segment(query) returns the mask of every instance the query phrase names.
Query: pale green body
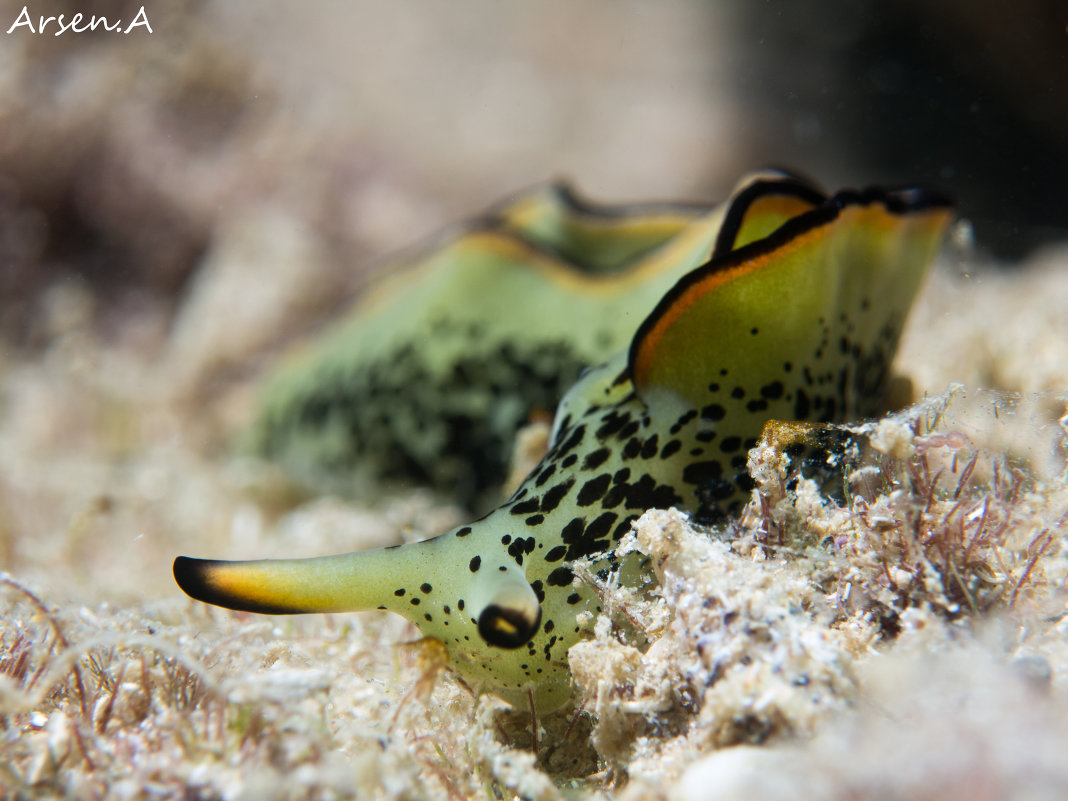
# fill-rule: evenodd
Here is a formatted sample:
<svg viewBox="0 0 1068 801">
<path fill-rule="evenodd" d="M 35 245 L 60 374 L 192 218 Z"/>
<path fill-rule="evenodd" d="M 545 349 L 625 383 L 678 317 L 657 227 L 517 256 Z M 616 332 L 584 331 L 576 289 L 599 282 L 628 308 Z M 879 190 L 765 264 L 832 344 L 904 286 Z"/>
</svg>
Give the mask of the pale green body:
<svg viewBox="0 0 1068 801">
<path fill-rule="evenodd" d="M 562 186 L 544 186 L 521 195 L 495 209 L 480 222 L 462 227 L 433 246 L 389 267 L 385 280 L 370 292 L 323 338 L 299 349 L 266 385 L 262 409 L 247 441 L 253 451 L 279 462 L 293 475 L 316 490 L 355 494 L 389 481 L 425 483 L 478 510 L 497 503 L 517 430 L 538 413 L 549 415 L 582 371 L 625 349 L 638 325 L 679 277 L 708 259 L 722 220 L 723 208 L 660 204 L 635 211 L 597 211 L 581 207 Z"/>
<path fill-rule="evenodd" d="M 616 546 L 633 521 L 649 508 L 679 507 L 708 523 L 739 510 L 751 483 L 745 471 L 746 454 L 768 419 L 839 420 L 866 413 L 882 386 L 907 312 L 948 220 L 946 205 L 921 193 L 845 193 L 825 202 L 811 189 L 777 176 L 762 175 L 742 184 L 726 214 L 717 218 L 731 236 L 718 238 L 712 262 L 691 271 L 668 291 L 640 326 L 634 321 L 630 348 L 583 375 L 560 404 L 548 453 L 507 502 L 479 520 L 428 541 L 396 548 L 310 560 L 231 563 L 178 559 L 174 575 L 193 597 L 231 607 L 274 613 L 379 608 L 398 612 L 447 646 L 453 669 L 473 687 L 489 690 L 511 702 L 549 711 L 566 703 L 571 695 L 566 651 L 580 636 L 579 613 L 598 610 L 591 588 L 572 582 L 572 562 L 586 557 L 603 576 L 617 567 Z"/>
</svg>

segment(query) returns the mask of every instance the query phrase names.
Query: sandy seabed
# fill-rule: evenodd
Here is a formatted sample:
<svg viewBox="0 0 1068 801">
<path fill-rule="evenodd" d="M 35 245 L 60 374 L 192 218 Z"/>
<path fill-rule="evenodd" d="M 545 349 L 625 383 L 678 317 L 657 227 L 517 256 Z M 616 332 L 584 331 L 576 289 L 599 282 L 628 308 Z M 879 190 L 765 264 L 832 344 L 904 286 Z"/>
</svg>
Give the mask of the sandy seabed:
<svg viewBox="0 0 1068 801">
<path fill-rule="evenodd" d="M 623 798 L 630 799 L 1063 798 L 1068 786 L 1068 618 L 1065 613 L 1068 408 L 1068 250 L 1047 250 L 1012 272 L 940 264 L 913 314 L 897 364 L 926 402 L 866 427 L 861 437 L 869 446 L 843 499 L 829 500 L 809 481 L 794 482 L 775 442 L 749 454 L 758 489 L 743 518 L 720 532 L 695 531 L 677 511 L 649 511 L 627 542 L 651 557 L 660 589 L 650 595 L 602 585 L 605 612 L 569 654 L 582 712 L 539 719 L 535 754 L 529 714 L 466 691 L 408 623 L 385 613 L 271 619 L 219 610 L 185 599 L 170 578 L 175 554 L 227 557 L 319 555 L 422 538 L 462 521 L 460 511 L 417 491 L 370 508 L 334 499 L 302 497 L 268 467 L 234 460 L 225 443 L 250 406 L 247 382 L 205 389 L 202 367 L 213 360 L 210 315 L 232 283 L 205 278 L 169 333 L 148 307 L 105 340 L 93 332 L 90 298 L 75 286 L 60 284 L 46 298 L 48 347 L 32 362 L 0 353 L 0 551 L 5 569 L 0 585 L 0 785 L 11 798 Z"/>
</svg>

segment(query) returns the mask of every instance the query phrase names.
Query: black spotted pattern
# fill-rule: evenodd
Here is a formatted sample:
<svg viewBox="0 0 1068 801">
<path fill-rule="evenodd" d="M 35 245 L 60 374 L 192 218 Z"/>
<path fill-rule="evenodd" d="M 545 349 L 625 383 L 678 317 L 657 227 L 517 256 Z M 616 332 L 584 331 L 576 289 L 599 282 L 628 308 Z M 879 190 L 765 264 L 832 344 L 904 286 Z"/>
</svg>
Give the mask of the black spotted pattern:
<svg viewBox="0 0 1068 801">
<path fill-rule="evenodd" d="M 484 508 L 493 501 L 511 458 L 516 431 L 528 422 L 535 410 L 551 410 L 587 365 L 567 340 L 535 342 L 525 345 L 508 342 L 495 344 L 472 337 L 471 327 L 440 318 L 434 325 L 435 339 L 455 341 L 456 359 L 446 368 L 429 363 L 417 342 L 404 342 L 371 364 L 346 362 L 317 365 L 276 402 L 267 406 L 257 423 L 253 444 L 259 453 L 286 465 L 291 453 L 305 453 L 299 443 L 331 431 L 331 448 L 320 455 L 310 472 L 304 457 L 297 475 L 327 491 L 336 490 L 358 465 L 369 465 L 382 480 L 413 482 L 432 486 L 474 509 Z M 480 411 L 504 397 L 523 399 L 521 404 L 498 405 L 493 416 Z M 429 435 L 439 440 L 444 459 L 422 447 Z M 341 432 L 344 442 L 336 441 L 335 432 Z"/>
<path fill-rule="evenodd" d="M 440 580 L 396 589 L 394 606 L 420 606 L 418 614 L 437 627 L 451 626 L 447 635 L 477 659 L 488 644 L 501 649 L 482 661 L 479 669 L 493 677 L 513 666 L 507 680 L 516 691 L 532 685 L 516 679 L 515 666 L 527 677 L 566 667 L 566 651 L 578 631 L 577 612 L 599 610 L 595 592 L 576 578 L 574 560 L 589 559 L 594 575 L 605 578 L 622 563 L 616 546 L 646 509 L 680 506 L 701 522 L 716 522 L 739 509 L 754 484 L 746 472 L 747 455 L 770 415 L 817 421 L 855 414 L 884 382 L 901 321 L 891 318 L 873 342 L 855 333 L 856 325 L 847 312 L 836 319 L 810 321 L 816 336 L 810 353 L 769 358 L 768 375 L 747 381 L 748 367 L 732 361 L 726 367 L 710 355 L 693 406 L 661 420 L 654 404 L 644 405 L 623 373 L 614 368 L 576 388 L 584 391 L 579 402 L 566 402 L 548 452 L 516 494 L 484 521 L 455 531 L 456 549 L 468 548 L 458 563 L 467 580 L 460 589 Z M 469 472 L 451 470 L 462 479 L 459 496 L 474 500 L 490 486 L 486 475 L 503 476 L 511 436 L 534 408 L 551 408 L 555 400 L 529 392 L 530 404 L 509 421 L 507 434 L 478 430 L 469 409 L 478 407 L 464 389 L 488 376 L 502 387 L 528 372 L 557 396 L 574 380 L 574 372 L 554 383 L 532 366 L 533 355 L 513 348 L 492 357 L 512 367 L 500 370 L 487 368 L 488 355 L 474 352 L 451 367 L 445 381 L 431 382 L 414 353 L 401 346 L 394 358 L 411 404 L 397 406 L 419 435 L 444 439 L 446 449 L 473 464 Z M 349 424 L 353 438 L 375 437 L 360 426 L 383 426 L 381 418 L 363 422 L 356 408 L 365 397 L 338 392 L 337 384 L 354 378 L 337 376 L 319 401 L 311 394 L 295 405 L 286 425 L 332 426 L 339 419 Z M 485 629 L 485 598 L 464 592 L 511 581 L 518 567 L 539 602 L 537 621 L 521 606 L 497 609 L 493 631 L 497 640 L 480 643 L 472 625 Z M 424 480 L 440 468 L 412 455 L 402 444 L 393 448 L 397 470 Z M 455 408 L 447 404 L 444 428 L 419 432 L 423 419 L 440 419 L 440 409 L 422 409 L 451 391 L 460 399 Z M 553 354 L 555 372 L 568 353 Z M 750 334 L 769 340 L 766 326 Z M 514 622 L 517 642 L 505 642 Z"/>
</svg>

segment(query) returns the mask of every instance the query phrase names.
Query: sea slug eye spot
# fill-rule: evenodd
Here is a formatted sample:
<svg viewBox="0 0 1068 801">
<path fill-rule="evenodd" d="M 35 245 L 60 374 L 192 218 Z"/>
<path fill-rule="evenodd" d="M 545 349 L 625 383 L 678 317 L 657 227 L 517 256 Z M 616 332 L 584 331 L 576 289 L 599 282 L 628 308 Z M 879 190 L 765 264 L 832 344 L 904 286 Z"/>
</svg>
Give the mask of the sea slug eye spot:
<svg viewBox="0 0 1068 801">
<path fill-rule="evenodd" d="M 541 619 L 541 610 L 540 605 L 533 620 L 520 609 L 504 607 L 492 603 L 484 609 L 478 620 L 478 633 L 487 644 L 505 649 L 515 649 L 524 645 L 537 633 Z"/>
</svg>

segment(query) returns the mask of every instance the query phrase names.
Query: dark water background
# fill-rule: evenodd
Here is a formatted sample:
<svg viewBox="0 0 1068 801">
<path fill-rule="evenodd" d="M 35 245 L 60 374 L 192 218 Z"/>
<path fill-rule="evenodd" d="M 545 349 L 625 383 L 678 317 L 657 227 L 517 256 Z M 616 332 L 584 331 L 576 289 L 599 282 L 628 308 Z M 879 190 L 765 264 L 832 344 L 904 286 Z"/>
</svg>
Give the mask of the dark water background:
<svg viewBox="0 0 1068 801">
<path fill-rule="evenodd" d="M 997 257 L 1011 266 L 1039 245 L 1065 239 L 1068 207 L 1068 5 L 1054 0 L 905 2 L 788 0 L 592 0 L 337 2 L 185 0 L 144 6 L 153 31 L 40 33 L 21 26 L 5 34 L 25 7 L 33 20 L 58 13 L 132 20 L 142 4 L 125 0 L 44 0 L 0 6 L 0 335 L 19 348 L 43 344 L 41 297 L 60 282 L 74 283 L 94 299 L 93 313 L 104 332 L 144 307 L 179 309 L 193 279 L 235 223 L 268 207 L 302 226 L 326 255 L 327 268 L 310 279 L 305 307 L 321 317 L 358 289 L 368 264 L 527 185 L 552 177 L 568 176 L 586 196 L 605 201 L 720 198 L 744 171 L 767 164 L 792 167 L 832 189 L 874 183 L 926 183 L 951 192 L 974 229 L 979 257 Z"/>
</svg>

